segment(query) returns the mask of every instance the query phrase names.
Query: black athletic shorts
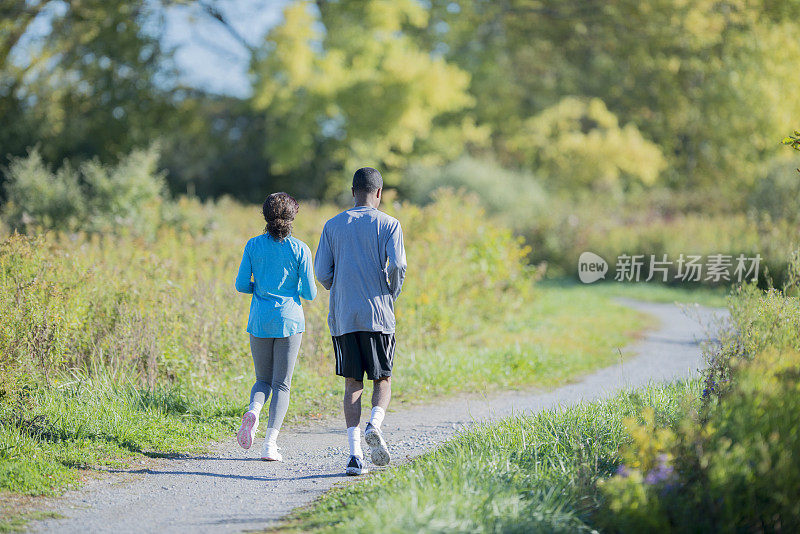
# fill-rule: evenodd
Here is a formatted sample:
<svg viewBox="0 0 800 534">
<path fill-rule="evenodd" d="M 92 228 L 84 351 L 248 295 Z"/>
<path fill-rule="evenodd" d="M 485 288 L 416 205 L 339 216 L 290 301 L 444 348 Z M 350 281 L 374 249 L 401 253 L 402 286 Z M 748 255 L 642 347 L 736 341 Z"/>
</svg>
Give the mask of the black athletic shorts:
<svg viewBox="0 0 800 534">
<path fill-rule="evenodd" d="M 336 375 L 363 381 L 364 372 L 371 381 L 391 376 L 395 346 L 395 339 L 394 334 L 385 334 L 380 332 L 360 331 L 332 337 L 336 362 Z"/>
</svg>

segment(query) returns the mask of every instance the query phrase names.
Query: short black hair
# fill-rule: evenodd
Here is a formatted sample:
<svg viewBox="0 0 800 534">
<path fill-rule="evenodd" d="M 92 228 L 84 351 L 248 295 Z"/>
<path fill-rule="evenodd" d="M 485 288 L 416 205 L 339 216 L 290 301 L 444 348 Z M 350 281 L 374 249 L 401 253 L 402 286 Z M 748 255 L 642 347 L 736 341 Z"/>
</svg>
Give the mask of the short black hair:
<svg viewBox="0 0 800 534">
<path fill-rule="evenodd" d="M 354 192 L 358 192 L 371 193 L 383 188 L 383 181 L 380 172 L 373 168 L 369 167 L 359 168 L 354 174 L 352 185 Z"/>
</svg>

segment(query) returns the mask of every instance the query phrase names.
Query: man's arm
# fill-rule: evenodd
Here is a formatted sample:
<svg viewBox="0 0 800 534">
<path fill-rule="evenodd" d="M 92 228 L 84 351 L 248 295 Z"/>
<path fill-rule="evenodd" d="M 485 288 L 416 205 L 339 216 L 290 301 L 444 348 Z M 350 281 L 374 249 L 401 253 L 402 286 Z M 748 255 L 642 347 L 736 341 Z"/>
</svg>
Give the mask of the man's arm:
<svg viewBox="0 0 800 534">
<path fill-rule="evenodd" d="M 402 229 L 398 221 L 394 226 L 390 233 L 386 249 L 387 253 L 387 268 L 386 268 L 388 284 L 394 300 L 396 300 L 399 296 L 405 276 L 407 266 L 403 240 Z"/>
<path fill-rule="evenodd" d="M 333 282 L 334 272 L 334 260 L 328 237 L 327 224 L 326 224 L 320 237 L 314 260 L 314 270 L 317 279 L 324 288 L 330 290 Z"/>
</svg>

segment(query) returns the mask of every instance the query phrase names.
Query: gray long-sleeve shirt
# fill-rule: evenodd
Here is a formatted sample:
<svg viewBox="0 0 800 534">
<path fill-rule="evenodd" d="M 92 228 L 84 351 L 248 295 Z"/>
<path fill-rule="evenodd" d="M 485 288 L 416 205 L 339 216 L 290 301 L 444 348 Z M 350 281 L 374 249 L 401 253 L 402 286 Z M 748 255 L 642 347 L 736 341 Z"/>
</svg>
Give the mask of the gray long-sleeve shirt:
<svg viewBox="0 0 800 534">
<path fill-rule="evenodd" d="M 364 331 L 395 333 L 394 302 L 400 294 L 407 266 L 400 223 L 394 218 L 374 208 L 366 206 L 357 206 L 341 213 L 326 222 L 316 252 L 314 264 L 316 277 L 323 286 L 331 291 L 328 320 L 331 335 L 338 336 L 351 332 Z"/>
</svg>

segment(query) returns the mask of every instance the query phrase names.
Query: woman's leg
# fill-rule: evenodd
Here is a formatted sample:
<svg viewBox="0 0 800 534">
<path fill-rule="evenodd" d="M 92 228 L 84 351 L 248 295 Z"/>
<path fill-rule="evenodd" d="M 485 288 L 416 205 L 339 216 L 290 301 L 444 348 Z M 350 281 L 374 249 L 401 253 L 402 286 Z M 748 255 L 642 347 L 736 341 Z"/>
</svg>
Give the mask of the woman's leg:
<svg viewBox="0 0 800 534">
<path fill-rule="evenodd" d="M 279 430 L 287 411 L 289 403 L 291 380 L 302 337 L 302 332 L 288 337 L 275 339 L 273 351 L 273 370 L 271 383 L 272 393 L 268 425 L 268 433 L 270 429 Z"/>
<path fill-rule="evenodd" d="M 250 344 L 255 370 L 256 380 L 251 390 L 249 411 L 252 411 L 258 415 L 270 394 L 273 374 L 273 354 L 275 338 L 260 338 L 250 334 Z"/>
</svg>

